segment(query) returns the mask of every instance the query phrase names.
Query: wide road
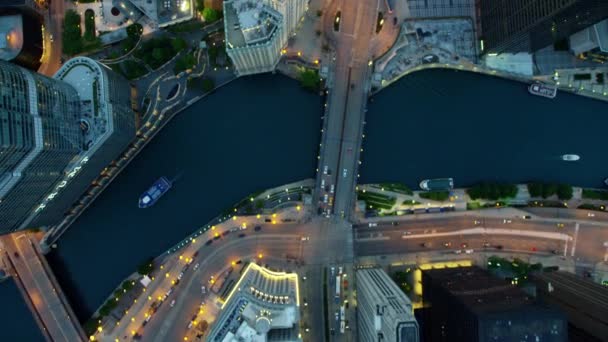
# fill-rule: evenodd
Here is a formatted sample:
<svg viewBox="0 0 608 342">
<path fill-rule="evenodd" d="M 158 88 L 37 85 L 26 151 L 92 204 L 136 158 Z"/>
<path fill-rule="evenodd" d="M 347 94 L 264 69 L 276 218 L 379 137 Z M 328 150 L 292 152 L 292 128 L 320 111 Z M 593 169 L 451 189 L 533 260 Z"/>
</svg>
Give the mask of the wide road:
<svg viewBox="0 0 608 342">
<path fill-rule="evenodd" d="M 369 89 L 368 84 L 370 73 L 369 61 L 370 57 L 370 46 L 379 4 L 379 0 L 364 0 L 356 1 L 343 0 L 333 1 L 326 13 L 324 27 L 326 36 L 334 43 L 335 53 L 332 82 L 328 102 L 329 107 L 321 152 L 316 194 L 321 208 L 329 210 L 341 217 L 349 217 L 353 204 L 352 198 L 356 181 L 362 134 L 365 106 Z M 334 22 L 340 22 L 336 32 Z M 330 191 L 333 185 L 335 192 Z"/>
<path fill-rule="evenodd" d="M 67 301 L 62 295 L 46 261 L 38 249 L 38 241 L 31 241 L 28 233 L 20 232 L 0 237 L 0 242 L 6 251 L 18 278 L 17 284 L 23 287 L 36 311 L 35 315 L 44 327 L 43 334 L 47 335 L 53 341 L 83 341 L 87 340 L 76 317 L 71 310 Z"/>
<path fill-rule="evenodd" d="M 43 37 L 43 41 L 44 51 L 41 65 L 38 71 L 41 74 L 52 77 L 61 66 L 62 50 L 62 38 L 64 14 L 66 9 L 64 0 L 54 0 L 50 2 L 48 13 L 44 16 L 45 22 L 44 26 L 45 30 Z M 52 42 L 51 41 L 51 36 L 53 37 Z"/>
</svg>

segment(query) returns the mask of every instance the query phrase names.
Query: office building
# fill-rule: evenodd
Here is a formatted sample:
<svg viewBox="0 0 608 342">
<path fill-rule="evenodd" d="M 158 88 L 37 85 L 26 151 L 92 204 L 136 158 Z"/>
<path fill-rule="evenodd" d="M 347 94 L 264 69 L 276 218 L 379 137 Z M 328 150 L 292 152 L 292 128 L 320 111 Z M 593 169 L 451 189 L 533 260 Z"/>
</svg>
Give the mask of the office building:
<svg viewBox="0 0 608 342">
<path fill-rule="evenodd" d="M 44 10 L 43 2 L 36 2 L 32 0 L 6 0 L 0 2 L 0 60 L 8 61 L 32 70 L 37 70 L 40 66 L 43 53 L 43 30 L 42 32 L 43 19 L 42 15 Z"/>
<path fill-rule="evenodd" d="M 194 17 L 193 6 L 193 0 L 113 0 L 111 4 L 123 15 L 132 22 L 136 22 L 145 15 L 146 21 L 150 26 L 162 28 L 182 22 L 190 20 Z"/>
<path fill-rule="evenodd" d="M 134 115 L 130 106 L 130 88 L 126 81 L 106 67 L 86 57 L 78 57 L 67 61 L 52 79 L 5 62 L 0 62 L 0 234 L 33 227 L 50 227 L 69 214 L 70 206 L 88 188 L 104 167 L 121 153 L 133 138 L 135 133 Z"/>
<path fill-rule="evenodd" d="M 511 283 L 493 276 L 487 271 L 477 267 L 434 269 L 422 271 L 422 283 L 423 307 L 415 316 L 421 320 L 422 338 L 425 342 L 449 342 L 453 341 L 486 342 L 494 341 L 547 342 L 566 342 L 568 329 L 565 317 L 561 312 L 537 304 L 533 298 Z"/>
<path fill-rule="evenodd" d="M 481 26 L 482 53 L 501 53 L 534 52 L 551 45 L 567 45 L 568 38 L 573 34 L 599 22 L 604 19 L 608 18 L 608 1 L 602 0 L 522 0 L 518 1 L 508 0 L 480 0 L 479 7 Z"/>
<path fill-rule="evenodd" d="M 297 274 L 271 271 L 254 263 L 250 263 L 243 272 L 239 280 L 229 294 L 221 308 L 221 311 L 208 336 L 207 341 L 236 342 L 240 341 L 263 342 L 269 341 L 296 342 L 302 341 L 299 335 L 299 314 L 300 306 L 299 297 L 298 278 Z"/>
<path fill-rule="evenodd" d="M 542 303 L 560 310 L 566 314 L 569 325 L 569 341 L 573 342 L 584 341 L 590 342 L 595 341 L 608 341 L 608 287 L 603 286 L 569 273 L 559 271 L 539 274 L 531 277 L 536 286 L 536 296 Z"/>
<path fill-rule="evenodd" d="M 411 301 L 385 272 L 380 268 L 357 269 L 356 275 L 358 326 L 359 341 L 393 342 L 419 342 L 419 328 L 413 314 Z"/>
<path fill-rule="evenodd" d="M 227 0 L 223 2 L 224 12 L 224 20 L 226 39 L 226 51 L 233 63 L 238 74 L 245 75 L 273 71 L 278 63 L 280 58 L 282 49 L 286 46 L 289 35 L 295 32 L 296 26 L 306 10 L 307 2 L 302 0 Z"/>
</svg>

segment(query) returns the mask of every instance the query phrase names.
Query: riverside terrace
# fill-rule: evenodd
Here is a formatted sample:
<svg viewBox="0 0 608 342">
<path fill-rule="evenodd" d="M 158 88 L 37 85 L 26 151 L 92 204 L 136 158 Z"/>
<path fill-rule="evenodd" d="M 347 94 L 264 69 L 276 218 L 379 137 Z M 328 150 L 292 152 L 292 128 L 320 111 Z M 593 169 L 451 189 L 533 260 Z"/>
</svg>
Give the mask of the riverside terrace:
<svg viewBox="0 0 608 342">
<path fill-rule="evenodd" d="M 301 341 L 298 330 L 300 300 L 299 296 L 298 277 L 297 273 L 287 273 L 271 271 L 254 263 L 250 263 L 222 306 L 222 311 L 208 338 L 211 341 L 220 341 L 228 339 L 242 339 L 248 341 L 265 341 L 273 336 L 281 336 L 281 341 Z"/>
</svg>

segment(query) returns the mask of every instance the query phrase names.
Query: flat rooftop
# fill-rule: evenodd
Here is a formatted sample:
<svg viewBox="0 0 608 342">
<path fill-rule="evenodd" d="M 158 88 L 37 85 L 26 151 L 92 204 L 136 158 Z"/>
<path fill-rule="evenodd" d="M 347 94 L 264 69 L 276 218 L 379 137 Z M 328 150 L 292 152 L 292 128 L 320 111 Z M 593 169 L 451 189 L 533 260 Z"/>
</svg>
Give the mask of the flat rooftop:
<svg viewBox="0 0 608 342">
<path fill-rule="evenodd" d="M 460 300 L 465 305 L 473 311 L 479 314 L 489 313 L 514 309 L 534 303 L 534 298 L 528 295 L 520 289 L 504 280 L 493 276 L 487 271 L 477 267 L 468 267 L 464 268 L 451 268 L 426 270 L 422 272 L 431 278 L 434 285 L 440 285 L 445 289 Z"/>
<path fill-rule="evenodd" d="M 155 22 L 160 27 L 170 25 L 173 23 L 189 19 L 193 17 L 193 11 L 192 0 L 115 0 L 114 3 L 116 7 L 128 16 L 132 12 L 128 3 L 132 4 L 146 16 Z"/>
<path fill-rule="evenodd" d="M 246 0 L 232 0 L 224 2 L 224 16 L 227 40 L 231 47 L 240 47 L 250 45 L 263 43 L 271 39 L 278 26 L 282 21 L 282 15 L 262 1 Z"/>
</svg>

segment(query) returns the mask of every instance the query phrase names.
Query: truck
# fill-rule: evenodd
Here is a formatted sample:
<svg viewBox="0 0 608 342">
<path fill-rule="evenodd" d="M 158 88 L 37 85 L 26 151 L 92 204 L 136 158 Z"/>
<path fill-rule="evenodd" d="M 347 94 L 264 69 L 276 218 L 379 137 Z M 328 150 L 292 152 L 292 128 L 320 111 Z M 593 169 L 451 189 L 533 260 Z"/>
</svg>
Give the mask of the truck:
<svg viewBox="0 0 608 342">
<path fill-rule="evenodd" d="M 335 301 L 337 305 L 340 301 L 340 296 L 341 280 L 339 275 L 337 275 L 336 278 L 335 287 L 336 285 L 335 292 Z"/>
</svg>

